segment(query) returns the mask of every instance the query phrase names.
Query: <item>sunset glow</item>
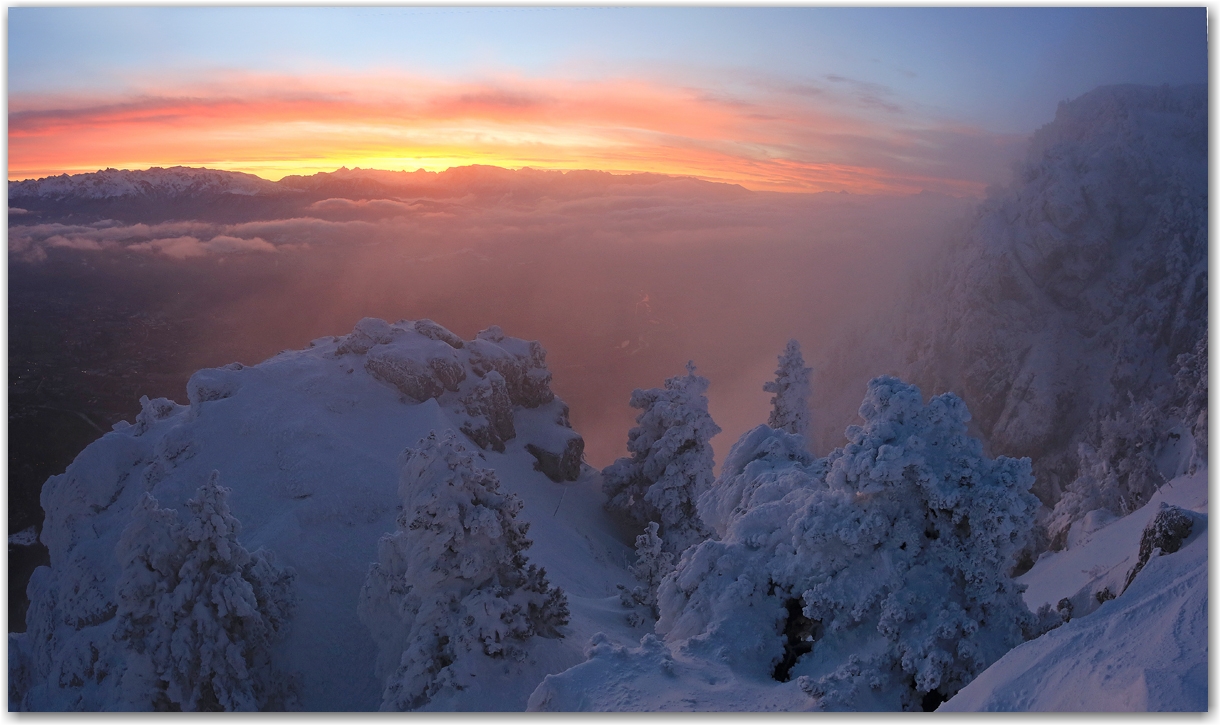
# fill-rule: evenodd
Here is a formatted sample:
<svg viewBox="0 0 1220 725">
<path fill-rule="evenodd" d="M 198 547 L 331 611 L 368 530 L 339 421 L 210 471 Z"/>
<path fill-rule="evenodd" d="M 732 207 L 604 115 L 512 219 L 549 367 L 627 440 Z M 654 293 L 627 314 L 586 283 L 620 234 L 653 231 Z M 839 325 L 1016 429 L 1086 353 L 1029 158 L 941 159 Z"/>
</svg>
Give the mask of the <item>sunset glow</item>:
<svg viewBox="0 0 1220 725">
<path fill-rule="evenodd" d="M 957 194 L 979 194 L 983 185 L 979 180 L 939 174 L 919 131 L 940 129 L 954 139 L 963 133 L 941 129 L 896 128 L 867 109 L 852 109 L 850 99 L 770 92 L 751 99 L 714 96 L 705 91 L 634 81 L 566 82 L 510 79 L 480 84 L 452 84 L 414 77 L 316 79 L 306 88 L 294 79 L 250 75 L 231 78 L 226 86 L 87 101 L 29 96 L 13 98 L 10 107 L 10 179 L 119 168 L 184 165 L 243 171 L 271 179 L 348 167 L 437 170 L 474 163 L 516 168 L 573 169 L 588 168 L 619 172 L 654 172 L 738 183 L 749 188 L 788 191 L 916 192 L 925 188 Z"/>
<path fill-rule="evenodd" d="M 993 98 L 996 84 L 1012 83 L 1011 56 L 1035 50 L 1049 57 L 1106 31 L 1107 23 L 1134 27 L 1147 22 L 1135 13 L 1093 17 L 1069 33 L 1032 35 L 1017 43 L 1024 24 L 1054 10 L 1012 15 L 959 13 L 910 15 L 828 10 L 635 9 L 357 9 L 15 8 L 11 15 L 8 179 L 13 180 L 115 168 L 187 165 L 248 172 L 270 179 L 347 167 L 435 171 L 466 164 L 673 174 L 736 183 L 754 190 L 875 193 L 938 192 L 976 197 L 998 180 L 1033 127 L 1004 114 Z M 1068 63 L 1051 83 L 1030 75 L 1023 83 L 1031 89 L 1005 102 L 1050 113 L 1064 83 L 1096 84 L 1087 67 Z M 870 30 L 846 46 L 840 33 L 863 27 Z M 224 41 L 208 41 L 208 28 L 222 28 Z M 924 38 L 923 48 L 911 45 L 912 33 Z"/>
<path fill-rule="evenodd" d="M 9 662 L 9 712 L 715 712 L 1206 711 L 1208 704 L 1209 47 L 1207 6 L 587 6 L 127 4 L 34 0 L 6 9 Z"/>
</svg>

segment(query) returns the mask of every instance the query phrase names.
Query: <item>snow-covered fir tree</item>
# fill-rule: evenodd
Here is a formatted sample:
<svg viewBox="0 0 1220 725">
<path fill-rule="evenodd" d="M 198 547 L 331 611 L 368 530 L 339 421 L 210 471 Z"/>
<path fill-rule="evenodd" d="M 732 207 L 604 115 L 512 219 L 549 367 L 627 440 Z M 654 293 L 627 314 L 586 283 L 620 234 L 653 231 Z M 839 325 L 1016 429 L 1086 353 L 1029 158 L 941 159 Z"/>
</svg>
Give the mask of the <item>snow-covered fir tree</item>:
<svg viewBox="0 0 1220 725">
<path fill-rule="evenodd" d="M 674 555 L 664 550 L 664 541 L 658 536 L 659 525 L 655 522 L 649 522 L 644 533 L 636 537 L 635 546 L 637 561 L 629 570 L 644 584 L 630 593 L 631 601 L 648 607 L 653 617 L 658 616 L 656 594 L 660 581 L 674 569 Z"/>
<path fill-rule="evenodd" d="M 295 605 L 292 571 L 278 568 L 271 553 L 261 549 L 251 554 L 236 540 L 242 526 L 230 511 L 227 501 L 228 489 L 220 486 L 215 470 L 188 504 L 189 515 L 181 522 L 176 511 L 160 508 L 156 500 L 145 492 L 120 540 L 116 551 L 122 570 L 116 591 L 118 623 L 114 640 L 127 651 L 127 666 L 122 675 L 122 691 L 128 706 L 135 709 L 206 711 L 284 710 L 296 704 L 291 678 L 275 670 L 270 657 L 270 645 L 284 634 Z"/>
<path fill-rule="evenodd" d="M 666 379 L 663 388 L 633 390 L 630 406 L 642 411 L 628 435 L 628 450 L 632 456 L 619 459 L 603 470 L 603 489 L 608 498 L 607 508 L 624 514 L 642 526 L 653 520 L 658 523 L 665 550 L 675 554 L 709 537 L 710 531 L 697 513 L 697 497 L 711 485 L 714 460 L 709 440 L 721 431 L 709 415 L 706 391 L 710 381 L 695 374 L 694 362 L 687 362 L 687 374 Z"/>
<path fill-rule="evenodd" d="M 359 613 L 379 644 L 378 677 L 385 681 L 382 710 L 400 711 L 422 708 L 439 692 L 477 687 L 479 669 L 526 660 L 528 640 L 535 636 L 558 637 L 569 616 L 566 597 L 560 588 L 549 586 L 545 571 L 527 563 L 524 551 L 530 547 L 526 523 L 515 520 L 523 505 L 517 495 L 502 493 L 496 473 L 476 465 L 474 454 L 461 444 L 452 430 L 432 434 L 402 454 L 399 491 L 403 504 L 396 531 L 380 539 L 377 562 L 372 565 L 360 596 Z"/>
<path fill-rule="evenodd" d="M 764 391 L 774 394 L 771 400 L 772 409 L 768 422 L 770 427 L 808 438 L 810 427 L 810 405 L 811 397 L 810 374 L 812 369 L 805 366 L 798 340 L 793 339 L 788 341 L 785 350 L 779 357 L 775 380 L 766 382 L 763 387 Z"/>
<path fill-rule="evenodd" d="M 962 400 L 949 393 L 923 404 L 919 389 L 890 376 L 872 380 L 860 411 L 865 424 L 847 429 L 848 445 L 833 452 L 820 467 L 784 457 L 754 468 L 753 474 L 793 467 L 805 484 L 792 486 L 781 498 L 764 497 L 732 519 L 722 541 L 708 541 L 683 553 L 675 572 L 660 585 L 658 630 L 672 644 L 698 636 L 702 648 L 719 652 L 739 668 L 770 671 L 777 680 L 798 680 L 817 708 L 835 710 L 917 710 L 951 696 L 1005 652 L 1038 631 L 1038 622 L 1025 606 L 1009 573 L 1033 523 L 1038 501 L 1029 492 L 1033 480 L 1028 459 L 985 458 L 980 441 L 965 434 L 969 414 Z"/>
<path fill-rule="evenodd" d="M 724 536 L 732 522 L 751 508 L 767 501 L 779 500 L 794 489 L 807 486 L 825 474 L 825 459 L 816 459 L 807 449 L 807 441 L 803 437 L 765 425 L 760 425 L 740 437 L 726 456 L 719 475 L 712 487 L 703 493 L 698 500 L 699 511 L 704 521 L 720 536 Z"/>
<path fill-rule="evenodd" d="M 1167 435 L 1169 426 L 1163 411 L 1148 400 L 1138 404 L 1132 399 L 1127 410 L 1096 417 L 1088 426 L 1085 439 L 1078 446 L 1078 474 L 1054 508 L 1046 527 L 1050 548 L 1061 549 L 1066 545 L 1068 532 L 1072 524 L 1089 511 L 1105 509 L 1118 515 L 1126 515 L 1143 506 L 1167 479 L 1157 468 L 1157 459 Z"/>
</svg>

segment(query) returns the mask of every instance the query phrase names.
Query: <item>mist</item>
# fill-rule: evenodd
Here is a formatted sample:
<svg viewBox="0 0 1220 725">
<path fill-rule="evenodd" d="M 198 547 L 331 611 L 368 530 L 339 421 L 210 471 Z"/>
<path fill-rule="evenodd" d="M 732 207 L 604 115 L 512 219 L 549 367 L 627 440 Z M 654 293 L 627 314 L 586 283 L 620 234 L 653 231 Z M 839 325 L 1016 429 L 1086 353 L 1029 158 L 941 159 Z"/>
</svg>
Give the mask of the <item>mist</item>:
<svg viewBox="0 0 1220 725">
<path fill-rule="evenodd" d="M 471 193 L 449 198 L 329 198 L 301 203 L 291 216 L 222 224 L 200 218 L 149 223 L 108 219 L 82 223 L 36 221 L 9 228 L 14 267 L 71 264 L 77 273 L 115 279 L 128 289 L 151 289 L 140 303 L 182 322 L 174 390 L 142 391 L 183 400 L 185 378 L 195 369 L 238 361 L 250 365 L 319 337 L 346 334 L 360 318 L 432 319 L 466 338 L 495 323 L 516 337 L 540 340 L 546 349 L 555 391 L 570 405 L 573 426 L 586 438 L 586 461 L 601 468 L 626 452 L 627 433 L 637 413 L 626 404 L 633 388 L 659 386 L 691 360 L 710 381 L 710 412 L 724 431 L 712 441 L 719 462 L 738 435 L 767 419 L 770 402 L 761 385 L 772 378 L 777 356 L 789 338 L 800 340 L 808 362 L 819 368 L 832 340 L 870 326 L 875 315 L 891 310 L 915 271 L 971 207 L 971 200 L 927 193 L 905 197 L 751 192 L 734 186 L 674 180 L 647 186 L 572 183 L 537 193 Z"/>
<path fill-rule="evenodd" d="M 237 361 L 252 365 L 283 349 L 301 348 L 316 337 L 346 334 L 361 317 L 433 319 L 466 338 L 495 323 L 514 336 L 540 340 L 547 350 L 555 391 L 571 406 L 573 426 L 586 437 L 588 462 L 602 467 L 626 452 L 626 434 L 637 412 L 626 406 L 633 388 L 658 386 L 691 359 L 710 380 L 709 409 L 724 432 L 712 442 L 720 459 L 740 433 L 766 420 L 770 400 L 761 385 L 772 377 L 776 356 L 790 337 L 800 340 L 808 360 L 816 363 L 824 344 L 894 304 L 916 265 L 963 214 L 970 202 L 944 196 L 866 197 L 839 194 L 789 195 L 745 192 L 726 200 L 721 193 L 668 196 L 605 196 L 514 203 L 470 197 L 447 203 L 332 199 L 310 205 L 311 216 L 223 225 L 197 220 L 159 224 L 33 225 L 10 234 L 13 252 L 58 250 L 126 259 L 136 277 L 166 275 L 181 279 L 187 288 L 207 282 L 182 357 L 201 368 Z"/>
</svg>

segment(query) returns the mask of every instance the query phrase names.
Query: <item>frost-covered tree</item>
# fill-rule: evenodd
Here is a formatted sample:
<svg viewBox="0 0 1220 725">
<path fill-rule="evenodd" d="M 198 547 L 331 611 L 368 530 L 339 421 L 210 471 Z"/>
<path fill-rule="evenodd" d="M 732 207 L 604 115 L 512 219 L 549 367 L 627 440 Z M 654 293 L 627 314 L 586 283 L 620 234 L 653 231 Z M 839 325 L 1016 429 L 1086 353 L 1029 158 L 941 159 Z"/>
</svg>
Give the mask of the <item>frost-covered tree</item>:
<svg viewBox="0 0 1220 725">
<path fill-rule="evenodd" d="M 1086 430 L 1086 437 L 1078 446 L 1079 466 L 1077 478 L 1071 483 L 1053 510 L 1047 528 L 1051 549 L 1062 549 L 1065 545 L 1071 524 L 1090 511 L 1104 508 L 1117 515 L 1126 515 L 1143 506 L 1167 479 L 1158 469 L 1157 459 L 1167 438 L 1168 421 L 1162 409 L 1150 401 L 1139 403 L 1131 400 L 1127 409 L 1096 417 Z"/>
<path fill-rule="evenodd" d="M 560 588 L 550 586 L 544 571 L 527 562 L 524 552 L 530 547 L 526 523 L 515 520 L 523 505 L 515 494 L 501 492 L 495 472 L 476 466 L 473 454 L 461 444 L 451 430 L 435 432 L 402 454 L 399 492 L 404 504 L 396 531 L 380 538 L 378 562 L 372 564 L 360 597 L 359 614 L 380 645 L 377 675 L 385 681 L 382 710 L 412 710 L 425 706 L 438 692 L 477 686 L 479 670 L 526 658 L 526 642 L 533 636 L 558 637 L 569 616 L 566 597 Z"/>
<path fill-rule="evenodd" d="M 698 500 L 699 510 L 704 521 L 723 537 L 731 524 L 746 511 L 765 502 L 779 500 L 794 489 L 808 486 L 825 474 L 825 459 L 816 459 L 807 451 L 805 438 L 761 424 L 744 434 L 733 446 L 724 460 L 720 474 L 711 488 L 704 492 Z"/>
<path fill-rule="evenodd" d="M 164 711 L 172 709 L 172 703 L 166 693 L 168 684 L 162 676 L 172 670 L 170 647 L 173 631 L 160 622 L 159 609 L 163 601 L 167 601 L 178 584 L 178 573 L 183 562 L 181 526 L 176 511 L 161 508 L 153 497 L 146 492 L 132 513 L 132 521 L 122 533 L 116 552 L 122 573 L 117 586 L 118 622 L 115 638 L 130 650 L 122 680 L 125 699 L 134 707 Z"/>
<path fill-rule="evenodd" d="M 818 708 L 834 710 L 917 710 L 950 697 L 1006 651 L 1038 631 L 1039 623 L 1026 607 L 1009 573 L 1032 525 L 1038 502 L 1029 492 L 1033 480 L 1028 459 L 986 458 L 980 441 L 967 435 L 968 410 L 957 396 L 945 393 L 923 404 L 918 388 L 891 377 L 874 378 L 859 412 L 865 424 L 847 429 L 848 443 L 814 467 L 792 458 L 761 460 L 751 473 L 779 480 L 775 473 L 788 467 L 820 479 L 791 487 L 781 498 L 762 497 L 732 519 L 722 541 L 708 541 L 683 553 L 675 572 L 660 584 L 658 630 L 672 643 L 698 636 L 701 646 L 744 668 L 771 668 L 776 680 L 796 679 Z"/>
<path fill-rule="evenodd" d="M 261 549 L 251 554 L 237 541 L 241 523 L 231 514 L 227 501 L 228 489 L 220 486 L 215 470 L 187 506 L 190 514 L 181 522 L 176 511 L 161 508 L 147 492 L 133 512 L 133 520 L 122 534 L 116 551 L 122 570 L 116 593 L 118 622 L 114 639 L 128 652 L 127 667 L 122 676 L 122 691 L 129 707 L 158 710 L 222 711 L 283 710 L 296 702 L 290 680 L 272 667 L 270 645 L 284 634 L 295 605 L 292 570 L 278 568 L 271 553 Z"/>
<path fill-rule="evenodd" d="M 773 394 L 771 401 L 772 409 L 768 422 L 770 427 L 808 438 L 811 394 L 810 378 L 811 368 L 805 366 L 798 340 L 793 339 L 788 341 L 786 348 L 779 357 L 775 380 L 764 383 L 763 390 Z"/>
<path fill-rule="evenodd" d="M 1207 330 L 1203 327 L 1192 350 L 1176 356 L 1173 391 L 1165 390 L 1141 399 L 1128 391 L 1126 404 L 1107 414 L 1095 412 L 1078 447 L 1078 473 L 1054 509 L 1047 526 L 1051 547 L 1057 549 L 1065 546 L 1070 525 L 1092 510 L 1105 509 L 1117 515 L 1126 515 L 1144 505 L 1159 488 L 1177 473 L 1195 471 L 1207 462 L 1207 349 L 1208 341 Z M 1189 446 L 1173 450 L 1183 436 L 1189 436 Z"/>
<path fill-rule="evenodd" d="M 624 603 L 641 604 L 648 607 L 653 617 L 658 616 L 656 595 L 658 587 L 663 578 L 674 570 L 674 555 L 664 550 L 664 543 L 658 534 L 659 526 L 656 522 L 649 522 L 644 533 L 636 537 L 635 547 L 637 558 L 636 564 L 630 567 L 630 572 L 643 582 L 643 586 L 637 587 L 629 594 L 630 600 L 624 599 Z"/>
<path fill-rule="evenodd" d="M 709 384 L 706 378 L 696 375 L 693 363 L 687 363 L 687 374 L 666 379 L 663 388 L 633 390 L 630 406 L 642 410 L 628 436 L 628 450 L 632 456 L 619 459 L 603 470 L 603 489 L 608 498 L 607 509 L 625 514 L 642 527 L 651 521 L 658 522 L 666 551 L 676 554 L 708 537 L 711 533 L 698 514 L 696 505 L 697 497 L 711 485 L 714 460 L 709 440 L 721 430 L 711 418 L 705 393 Z"/>
</svg>

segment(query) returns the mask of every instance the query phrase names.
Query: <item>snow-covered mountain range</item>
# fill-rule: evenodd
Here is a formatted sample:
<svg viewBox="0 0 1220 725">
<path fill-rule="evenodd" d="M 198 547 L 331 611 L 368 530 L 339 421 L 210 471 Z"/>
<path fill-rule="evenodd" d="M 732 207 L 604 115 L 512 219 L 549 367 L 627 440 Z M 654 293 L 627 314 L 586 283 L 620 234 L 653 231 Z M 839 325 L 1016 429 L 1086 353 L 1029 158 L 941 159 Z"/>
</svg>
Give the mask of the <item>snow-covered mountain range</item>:
<svg viewBox="0 0 1220 725">
<path fill-rule="evenodd" d="M 333 200 L 374 201 L 384 208 L 425 212 L 431 202 L 532 205 L 544 200 L 578 199 L 598 196 L 672 198 L 697 196 L 710 201 L 750 198 L 751 192 L 737 185 L 649 173 L 622 174 L 585 170 L 560 171 L 525 168 L 513 170 L 491 166 L 472 165 L 435 172 L 419 170 L 413 172 L 347 168 L 305 176 L 291 175 L 274 182 L 247 173 L 185 167 L 126 170 L 107 169 L 94 172 L 8 182 L 10 224 L 32 224 L 61 221 L 75 224 L 113 220 L 143 223 L 191 220 L 207 220 L 230 223 L 266 219 L 329 216 L 346 207 Z"/>
<path fill-rule="evenodd" d="M 274 182 L 247 173 L 181 166 L 140 170 L 105 169 L 94 172 L 8 182 L 10 206 L 32 199 L 59 202 L 154 198 L 159 200 L 226 194 L 249 196 L 294 196 L 311 201 L 326 198 L 395 198 L 523 195 L 527 197 L 548 195 L 560 197 L 603 194 L 610 190 L 638 191 L 643 187 L 650 193 L 680 192 L 697 186 L 702 193 L 717 192 L 731 196 L 749 193 L 740 186 L 651 173 L 619 174 L 587 170 L 561 171 L 526 168 L 514 170 L 482 165 L 471 165 L 434 172 L 419 170 L 413 172 L 347 168 L 305 176 L 291 175 Z"/>
<path fill-rule="evenodd" d="M 153 167 L 147 170 L 131 170 L 107 169 L 92 173 L 69 175 L 65 174 L 37 179 L 9 182 L 10 204 L 27 197 L 57 200 L 75 199 L 158 198 L 214 194 L 269 195 L 286 193 L 285 187 L 250 174 L 201 168 L 176 166 L 168 168 Z"/>
</svg>

